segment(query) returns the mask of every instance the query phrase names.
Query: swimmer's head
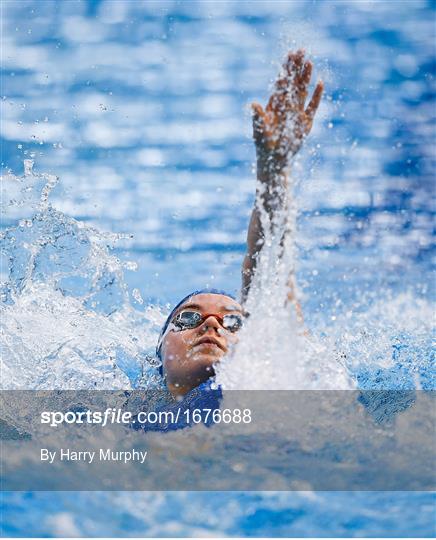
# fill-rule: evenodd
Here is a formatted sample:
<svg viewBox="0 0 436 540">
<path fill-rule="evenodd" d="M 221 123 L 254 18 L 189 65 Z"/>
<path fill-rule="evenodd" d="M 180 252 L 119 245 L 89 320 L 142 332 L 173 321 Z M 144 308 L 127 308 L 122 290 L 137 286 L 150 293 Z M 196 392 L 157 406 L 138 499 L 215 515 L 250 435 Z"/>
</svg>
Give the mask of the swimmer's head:
<svg viewBox="0 0 436 540">
<path fill-rule="evenodd" d="M 235 343 L 237 339 L 237 332 L 242 324 L 243 310 L 240 304 L 230 295 L 221 291 L 207 290 L 193 293 L 184 298 L 171 312 L 162 330 L 157 347 L 157 353 L 162 362 L 162 369 L 168 387 L 173 395 L 180 396 L 185 394 L 214 375 L 214 365 L 226 354 L 231 343 Z"/>
</svg>

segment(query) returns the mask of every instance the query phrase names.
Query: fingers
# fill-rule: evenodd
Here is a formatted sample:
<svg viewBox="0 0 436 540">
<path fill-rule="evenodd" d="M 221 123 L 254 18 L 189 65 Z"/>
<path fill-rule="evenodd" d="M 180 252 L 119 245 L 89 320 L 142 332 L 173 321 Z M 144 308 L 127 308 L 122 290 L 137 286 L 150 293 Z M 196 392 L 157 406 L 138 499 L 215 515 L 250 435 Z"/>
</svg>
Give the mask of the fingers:
<svg viewBox="0 0 436 540">
<path fill-rule="evenodd" d="M 316 112 L 318 108 L 320 102 L 324 87 L 323 81 L 319 81 L 317 84 L 312 97 L 308 106 L 305 111 L 309 121 L 311 123 Z"/>
<path fill-rule="evenodd" d="M 305 61 L 305 51 L 301 49 L 295 52 L 288 53 L 281 72 L 275 84 L 275 88 L 264 111 L 259 104 L 253 102 L 253 133 L 256 143 L 269 138 L 273 132 L 283 139 L 283 130 L 288 119 L 292 117 L 296 123 L 295 129 L 299 134 L 298 138 L 305 136 L 310 130 L 314 116 L 318 108 L 322 95 L 324 86 L 321 81 L 317 83 L 311 99 L 305 110 L 305 103 L 312 74 L 313 66 L 309 60 Z"/>
<path fill-rule="evenodd" d="M 308 85 L 310 82 L 312 71 L 312 64 L 310 61 L 306 61 L 308 62 L 305 62 L 304 67 L 302 73 L 301 80 L 303 84 Z"/>
<path fill-rule="evenodd" d="M 266 107 L 266 112 L 273 112 L 278 115 L 283 115 L 285 111 L 285 101 L 287 89 L 287 81 L 284 79 L 278 79 L 276 82 L 276 90 L 271 94 L 270 98 Z"/>
<path fill-rule="evenodd" d="M 255 102 L 254 101 L 251 105 L 253 113 L 253 119 L 254 117 L 258 117 L 262 118 L 264 116 L 264 112 L 262 106 L 259 104 Z"/>
<path fill-rule="evenodd" d="M 305 53 L 304 49 L 298 49 L 295 54 L 292 52 L 288 53 L 288 57 L 284 64 L 285 71 L 286 71 L 289 77 L 293 77 L 301 71 L 302 66 Z"/>
<path fill-rule="evenodd" d="M 253 123 L 253 136 L 256 143 L 261 141 L 264 135 L 265 129 L 265 125 L 264 118 L 265 114 L 263 110 L 261 105 L 257 103 L 252 103 L 252 107 L 253 115 L 252 119 Z"/>
<path fill-rule="evenodd" d="M 279 76 L 275 83 L 275 91 L 271 94 L 270 98 L 266 107 L 266 112 L 270 112 L 273 111 L 276 115 L 283 116 L 286 112 L 286 96 L 288 91 L 289 83 L 287 75 L 282 71 Z"/>
<path fill-rule="evenodd" d="M 298 79 L 297 86 L 297 99 L 299 107 L 303 111 L 305 104 L 308 93 L 307 89 L 310 82 L 312 71 L 312 63 L 308 60 L 304 65 L 302 70 L 301 75 Z"/>
<path fill-rule="evenodd" d="M 289 53 L 285 67 L 288 74 L 288 86 L 286 98 L 286 105 L 288 110 L 293 110 L 296 106 L 302 110 L 304 109 L 305 101 L 307 97 L 307 87 L 310 81 L 312 70 L 312 63 L 309 61 L 304 62 L 305 51 L 301 49 L 294 53 Z"/>
<path fill-rule="evenodd" d="M 289 52 L 283 65 L 282 70 L 275 84 L 275 90 L 270 98 L 266 108 L 266 112 L 273 112 L 279 117 L 283 118 L 292 106 L 295 105 L 298 89 L 303 64 L 304 54 L 304 50 L 299 50 L 295 53 Z"/>
</svg>

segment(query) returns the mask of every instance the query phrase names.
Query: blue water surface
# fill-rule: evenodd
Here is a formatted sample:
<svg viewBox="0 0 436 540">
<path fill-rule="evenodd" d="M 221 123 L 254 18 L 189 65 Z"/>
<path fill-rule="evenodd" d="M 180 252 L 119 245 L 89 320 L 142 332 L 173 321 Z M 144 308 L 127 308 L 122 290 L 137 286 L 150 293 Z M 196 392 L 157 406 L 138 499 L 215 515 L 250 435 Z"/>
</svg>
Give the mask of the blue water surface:
<svg viewBox="0 0 436 540">
<path fill-rule="evenodd" d="M 210 286 L 238 293 L 247 225 L 254 198 L 254 149 L 250 137 L 251 122 L 247 104 L 254 100 L 264 104 L 286 50 L 304 47 L 315 63 L 314 77 L 325 80 L 326 92 L 311 135 L 292 170 L 299 213 L 299 261 L 297 279 L 304 293 L 303 306 L 307 323 L 334 327 L 336 318 L 351 309 L 364 311 L 377 301 L 407 293 L 414 298 L 434 299 L 432 248 L 434 216 L 435 54 L 434 2 L 421 0 L 380 2 L 306 1 L 101 1 L 2 0 L 2 165 L 18 175 L 25 159 L 34 158 L 35 170 L 58 175 L 61 180 L 51 199 L 57 210 L 102 230 L 133 235 L 118 243 L 114 251 L 121 259 L 137 261 L 139 270 L 125 273 L 128 286 L 139 290 L 146 303 L 174 303 L 188 291 Z M 202 536 L 435 536 L 435 502 L 433 493 L 314 493 L 310 492 L 202 493 L 84 493 L 7 493 L 2 495 L 2 534 L 8 536 Z M 415 346 L 406 335 L 394 352 L 401 361 L 398 373 L 407 369 L 407 354 Z M 360 376 L 364 387 L 378 379 L 375 370 Z M 420 372 L 421 384 L 432 387 L 433 371 Z"/>
</svg>

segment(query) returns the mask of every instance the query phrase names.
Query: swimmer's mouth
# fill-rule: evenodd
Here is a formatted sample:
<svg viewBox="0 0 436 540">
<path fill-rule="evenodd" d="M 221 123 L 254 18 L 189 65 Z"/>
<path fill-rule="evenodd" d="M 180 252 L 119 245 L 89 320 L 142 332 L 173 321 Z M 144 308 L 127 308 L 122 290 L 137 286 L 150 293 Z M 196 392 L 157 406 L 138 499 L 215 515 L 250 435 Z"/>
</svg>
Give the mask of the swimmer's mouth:
<svg viewBox="0 0 436 540">
<path fill-rule="evenodd" d="M 223 352 L 226 352 L 226 350 L 222 344 L 215 338 L 211 337 L 204 337 L 200 339 L 195 343 L 194 347 L 203 344 L 213 344 L 220 348 Z"/>
</svg>

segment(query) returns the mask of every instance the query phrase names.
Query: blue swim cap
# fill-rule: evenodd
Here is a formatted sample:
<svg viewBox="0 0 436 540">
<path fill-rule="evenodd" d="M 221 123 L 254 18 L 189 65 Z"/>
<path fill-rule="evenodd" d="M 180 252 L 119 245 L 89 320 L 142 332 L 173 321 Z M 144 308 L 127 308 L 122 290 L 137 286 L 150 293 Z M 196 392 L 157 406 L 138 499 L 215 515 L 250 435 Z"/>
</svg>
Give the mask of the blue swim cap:
<svg viewBox="0 0 436 540">
<path fill-rule="evenodd" d="M 203 289 L 192 292 L 186 296 L 181 300 L 178 303 L 172 310 L 168 316 L 163 326 L 159 336 L 158 343 L 156 347 L 156 356 L 161 359 L 161 344 L 159 345 L 160 341 L 162 337 L 166 331 L 169 324 L 174 314 L 179 307 L 189 299 L 194 296 L 201 294 L 212 294 L 223 295 L 231 298 L 234 300 L 236 300 L 235 296 L 227 292 L 222 290 L 212 289 Z M 159 371 L 162 375 L 162 366 L 160 366 Z"/>
</svg>

